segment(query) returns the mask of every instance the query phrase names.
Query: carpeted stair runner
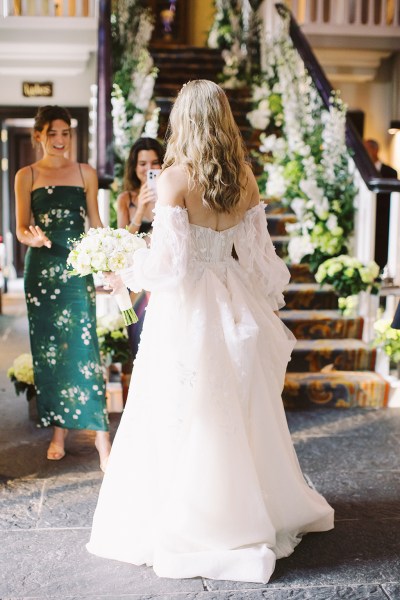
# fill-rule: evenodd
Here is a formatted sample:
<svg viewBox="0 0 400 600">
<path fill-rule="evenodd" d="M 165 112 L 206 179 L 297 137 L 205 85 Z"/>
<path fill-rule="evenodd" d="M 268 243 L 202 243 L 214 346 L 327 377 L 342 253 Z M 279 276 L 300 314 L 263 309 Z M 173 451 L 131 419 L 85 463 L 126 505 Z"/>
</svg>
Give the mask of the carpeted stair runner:
<svg viewBox="0 0 400 600">
<path fill-rule="evenodd" d="M 290 329 L 297 339 L 307 339 L 311 340 L 326 339 L 344 339 L 348 338 L 357 339 L 361 339 L 363 327 L 363 319 L 360 317 L 344 317 L 334 310 L 286 310 L 281 312 L 281 318 L 287 327 Z"/>
<path fill-rule="evenodd" d="M 314 282 L 315 283 L 290 283 L 287 288 L 285 294 L 285 298 L 286 304 L 285 309 L 290 310 L 314 310 L 318 309 L 322 310 L 331 309 L 337 309 L 338 303 L 338 299 L 336 295 L 333 291 L 330 286 L 325 286 L 321 289 L 320 285 Z"/>
<path fill-rule="evenodd" d="M 286 409 L 304 409 L 317 407 L 344 408 L 362 407 L 367 408 L 379 408 L 387 405 L 389 392 L 389 387 L 385 379 L 376 373 L 368 371 L 333 371 L 329 373 L 287 373 L 283 394 L 283 401 Z"/>
<path fill-rule="evenodd" d="M 149 48 L 155 65 L 159 72 L 155 83 L 154 94 L 156 104 L 160 108 L 159 123 L 159 137 L 164 137 L 171 108 L 174 99 L 184 83 L 196 79 L 206 79 L 218 82 L 218 76 L 222 71 L 224 64 L 220 51 L 210 48 L 168 44 L 165 48 L 159 45 Z M 258 135 L 249 124 L 246 115 L 252 108 L 249 88 L 226 90 L 234 116 L 249 150 L 258 148 L 259 144 Z"/>
<path fill-rule="evenodd" d="M 376 350 L 372 348 L 360 340 L 352 339 L 318 339 L 308 340 L 298 339 L 288 366 L 288 370 L 292 372 L 317 372 L 331 365 L 337 370 L 347 370 L 351 371 L 362 370 L 375 370 Z"/>
<path fill-rule="evenodd" d="M 287 234 L 286 229 L 286 224 L 292 223 L 296 222 L 296 217 L 292 214 L 286 214 L 272 214 L 268 215 L 268 229 L 271 236 L 282 236 L 286 239 Z"/>
<path fill-rule="evenodd" d="M 288 409 L 324 406 L 343 408 L 357 407 L 378 408 L 388 405 L 389 384 L 374 371 L 377 351 L 362 341 L 363 319 L 359 317 L 345 317 L 337 310 L 338 298 L 331 287 L 317 284 L 307 265 L 288 264 L 292 278 L 285 292 L 286 307 L 279 313 L 283 321 L 298 339 L 289 363 L 283 393 L 284 406 Z M 289 214 L 279 203 L 275 202 L 266 207 L 266 216 L 271 237 L 278 254 L 286 260 L 288 237 L 284 235 L 286 223 L 294 222 L 294 216 Z"/>
<path fill-rule="evenodd" d="M 280 315 L 287 326 L 295 335 L 298 341 L 290 361 L 283 394 L 285 408 L 314 408 L 318 406 L 341 407 L 353 407 L 357 406 L 377 408 L 387 405 L 389 385 L 374 371 L 376 352 L 361 341 L 363 322 L 361 318 L 343 317 L 337 310 L 338 298 L 329 286 L 319 287 L 307 265 L 288 264 L 292 279 L 285 293 L 286 306 Z M 156 101 L 161 110 L 159 135 L 163 138 L 174 98 L 184 82 L 198 78 L 204 78 L 217 81 L 223 65 L 220 53 L 211 49 L 169 45 L 164 48 L 159 46 L 150 49 L 159 73 L 155 88 Z M 287 260 L 287 249 L 289 238 L 286 233 L 286 224 L 295 222 L 295 216 L 278 200 L 267 201 L 265 209 L 269 230 L 278 255 Z M 259 147 L 259 133 L 251 129 L 245 115 L 251 108 L 248 89 L 227 90 L 233 112 L 250 154 L 251 150 Z"/>
<path fill-rule="evenodd" d="M 288 266 L 291 274 L 292 280 L 298 283 L 315 283 L 315 279 L 309 268 L 308 264 L 289 264 Z"/>
</svg>

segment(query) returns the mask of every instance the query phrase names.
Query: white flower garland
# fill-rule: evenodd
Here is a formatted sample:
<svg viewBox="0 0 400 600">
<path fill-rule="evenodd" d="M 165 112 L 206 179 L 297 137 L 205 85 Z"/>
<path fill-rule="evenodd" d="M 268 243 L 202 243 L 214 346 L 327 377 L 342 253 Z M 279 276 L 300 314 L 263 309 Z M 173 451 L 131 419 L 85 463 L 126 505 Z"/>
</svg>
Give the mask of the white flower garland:
<svg viewBox="0 0 400 600">
<path fill-rule="evenodd" d="M 290 261 L 297 263 L 314 256 L 313 268 L 330 256 L 346 251 L 348 239 L 352 232 L 352 201 L 355 191 L 348 165 L 348 153 L 345 142 L 345 107 L 336 94 L 332 97 L 329 110 L 325 109 L 314 85 L 287 33 L 287 24 L 285 21 L 278 36 L 266 42 L 265 68 L 260 80 L 252 86 L 253 109 L 247 116 L 253 128 L 265 131 L 269 128 L 281 133 L 262 134 L 260 138 L 261 144 L 259 149 L 264 168 L 265 193 L 268 197 L 280 199 L 292 209 L 298 221 L 285 227 L 291 238 L 288 249 Z"/>
</svg>

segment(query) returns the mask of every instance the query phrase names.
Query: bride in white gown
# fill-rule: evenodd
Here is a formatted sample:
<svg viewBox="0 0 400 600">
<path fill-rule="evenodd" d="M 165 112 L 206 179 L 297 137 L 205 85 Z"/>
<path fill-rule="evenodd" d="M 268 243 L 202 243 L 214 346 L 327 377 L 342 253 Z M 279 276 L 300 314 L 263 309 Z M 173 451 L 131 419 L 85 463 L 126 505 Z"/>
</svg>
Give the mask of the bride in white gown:
<svg viewBox="0 0 400 600">
<path fill-rule="evenodd" d="M 277 558 L 289 556 L 306 532 L 326 531 L 333 527 L 333 511 L 326 501 L 307 485 L 299 467 L 286 422 L 281 397 L 286 367 L 295 341 L 275 312 L 284 305 L 282 292 L 290 277 L 282 260 L 276 255 L 267 230 L 264 206 L 260 204 L 257 183 L 245 160 L 242 141 L 223 90 L 211 81 L 197 80 L 183 86 L 170 116 L 170 135 L 163 172 L 159 180 L 151 249 L 138 250 L 133 268 L 121 275 L 126 285 L 135 291 L 143 288 L 152 292 L 145 319 L 139 351 L 134 366 L 128 401 L 113 445 L 97 506 L 88 550 L 96 555 L 140 565 L 152 565 L 158 576 L 177 578 L 200 577 L 265 583 L 270 579 Z M 114 277 L 113 286 L 118 288 L 122 280 Z M 231 257 L 233 246 L 239 259 Z"/>
</svg>

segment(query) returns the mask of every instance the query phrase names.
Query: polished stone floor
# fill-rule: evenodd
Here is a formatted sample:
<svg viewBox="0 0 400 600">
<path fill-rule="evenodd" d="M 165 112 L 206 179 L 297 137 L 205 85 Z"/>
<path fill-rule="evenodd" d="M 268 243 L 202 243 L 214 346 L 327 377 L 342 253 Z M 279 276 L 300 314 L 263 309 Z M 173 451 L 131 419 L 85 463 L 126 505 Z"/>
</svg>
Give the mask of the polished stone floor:
<svg viewBox="0 0 400 600">
<path fill-rule="evenodd" d="M 326 496 L 336 511 L 336 527 L 331 533 L 307 535 L 291 557 L 278 561 L 272 580 L 267 585 L 198 579 L 187 580 L 159 579 L 151 569 L 100 559 L 88 554 L 85 548 L 89 535 L 92 516 L 101 479 L 92 434 L 74 431 L 67 440 L 67 456 L 60 462 L 48 462 L 44 456 L 50 432 L 38 429 L 28 419 L 27 400 L 22 396 L 15 396 L 13 388 L 6 375 L 7 368 L 18 354 L 29 350 L 26 316 L 22 297 L 17 292 L 5 298 L 0 327 L 0 600 L 64 599 L 69 600 L 262 600 L 367 600 L 400 600 L 400 409 L 394 408 L 379 411 L 359 410 L 320 410 L 288 413 L 288 421 L 302 468 L 309 483 Z M 112 422 L 114 432 L 118 422 L 118 416 L 114 414 Z"/>
</svg>

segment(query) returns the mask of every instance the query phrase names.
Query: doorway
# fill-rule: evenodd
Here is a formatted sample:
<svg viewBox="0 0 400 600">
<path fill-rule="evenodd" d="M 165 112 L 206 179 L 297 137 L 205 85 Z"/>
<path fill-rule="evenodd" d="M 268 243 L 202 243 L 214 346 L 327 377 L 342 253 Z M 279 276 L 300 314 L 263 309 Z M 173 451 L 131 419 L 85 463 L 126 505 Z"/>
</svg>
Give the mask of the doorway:
<svg viewBox="0 0 400 600">
<path fill-rule="evenodd" d="M 33 145 L 31 139 L 31 133 L 35 115 L 39 107 L 0 107 L 1 135 L 2 142 L 0 159 L 3 166 L 1 173 L 0 198 L 0 234 L 4 239 L 6 246 L 6 260 L 8 265 L 12 264 L 18 277 L 23 276 L 24 259 L 27 248 L 18 242 L 16 235 L 14 181 L 16 172 L 21 168 L 36 161 L 41 158 L 41 149 Z M 71 158 L 80 162 L 87 162 L 88 156 L 88 107 L 73 107 L 68 109 L 72 118 L 72 143 Z"/>
</svg>

